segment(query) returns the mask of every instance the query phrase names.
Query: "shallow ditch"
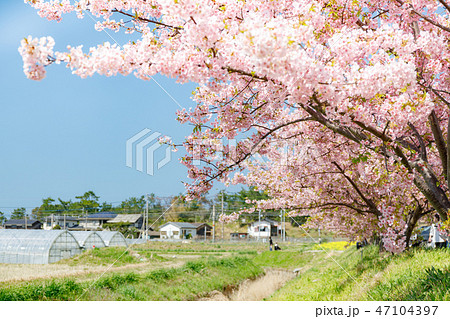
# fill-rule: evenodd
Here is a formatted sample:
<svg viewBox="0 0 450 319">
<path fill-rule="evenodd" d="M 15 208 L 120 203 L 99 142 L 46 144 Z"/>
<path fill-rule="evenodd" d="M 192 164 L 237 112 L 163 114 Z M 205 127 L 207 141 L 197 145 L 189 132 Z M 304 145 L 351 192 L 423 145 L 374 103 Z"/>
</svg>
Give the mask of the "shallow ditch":
<svg viewBox="0 0 450 319">
<path fill-rule="evenodd" d="M 293 271 L 274 269 L 269 269 L 261 276 L 254 279 L 248 279 L 243 282 L 237 287 L 228 287 L 221 292 L 216 290 L 211 292 L 206 296 L 197 300 L 201 301 L 258 301 L 270 297 L 273 293 L 279 289 L 287 282 L 297 276 Z"/>
</svg>

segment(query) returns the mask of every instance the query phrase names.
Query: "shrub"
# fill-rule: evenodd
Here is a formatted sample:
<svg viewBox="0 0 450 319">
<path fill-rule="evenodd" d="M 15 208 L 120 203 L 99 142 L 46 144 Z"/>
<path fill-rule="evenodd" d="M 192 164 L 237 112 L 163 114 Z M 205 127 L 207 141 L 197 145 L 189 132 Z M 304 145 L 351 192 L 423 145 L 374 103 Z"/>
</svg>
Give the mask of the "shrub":
<svg viewBox="0 0 450 319">
<path fill-rule="evenodd" d="M 150 272 L 146 277 L 146 278 L 154 281 L 155 282 L 160 282 L 164 281 L 169 280 L 175 277 L 177 273 L 177 270 L 173 268 L 169 268 L 171 269 L 161 269 Z"/>
</svg>

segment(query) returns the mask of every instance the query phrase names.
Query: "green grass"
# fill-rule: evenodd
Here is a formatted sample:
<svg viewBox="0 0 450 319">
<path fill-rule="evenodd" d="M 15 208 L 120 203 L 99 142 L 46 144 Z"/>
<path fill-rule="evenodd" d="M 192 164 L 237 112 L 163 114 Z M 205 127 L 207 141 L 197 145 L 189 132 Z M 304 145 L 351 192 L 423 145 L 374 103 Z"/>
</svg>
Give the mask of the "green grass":
<svg viewBox="0 0 450 319">
<path fill-rule="evenodd" d="M 420 249 L 398 256 L 393 257 L 389 267 L 389 271 L 384 274 L 383 279 L 371 288 L 369 292 L 374 299 L 381 300 L 443 300 L 450 301 L 450 252 L 448 249 L 442 250 L 426 250 Z"/>
<path fill-rule="evenodd" d="M 259 265 L 263 267 L 282 268 L 293 269 L 305 266 L 306 264 L 311 263 L 317 254 L 310 253 L 305 253 L 301 251 L 266 251 L 254 257 L 254 262 Z M 320 255 L 323 255 L 321 253 L 317 253 Z"/>
<path fill-rule="evenodd" d="M 184 266 L 177 268 L 160 269 L 144 273 L 137 273 L 133 272 L 108 274 L 96 280 L 77 282 L 72 279 L 63 279 L 47 281 L 39 281 L 5 287 L 0 290 L 0 300 L 123 300 L 193 300 L 213 290 L 221 290 L 228 286 L 238 284 L 247 278 L 255 277 L 263 273 L 263 269 L 255 264 L 248 258 L 239 256 L 228 258 L 204 258 L 194 261 L 187 262 Z"/>
<path fill-rule="evenodd" d="M 132 256 L 129 251 L 127 251 L 125 247 L 104 247 L 106 248 L 88 250 L 70 259 L 59 261 L 60 264 L 67 264 L 72 266 L 79 265 L 109 265 L 115 262 L 116 266 L 122 265 L 138 263 L 140 262 L 139 258 Z"/>
<path fill-rule="evenodd" d="M 59 263 L 70 266 L 89 265 L 109 265 L 116 261 L 115 266 L 134 264 L 133 268 L 112 268 L 110 272 L 98 279 L 96 273 L 51 280 L 45 279 L 0 283 L 0 300 L 94 300 L 194 300 L 214 290 L 222 290 L 227 287 L 237 285 L 245 279 L 261 275 L 266 268 L 300 269 L 302 273 L 272 295 L 268 300 L 450 300 L 450 250 L 414 250 L 398 255 L 379 253 L 377 246 L 366 246 L 361 257 L 361 251 L 352 246 L 344 251 L 342 243 L 325 245 L 325 252 L 312 244 L 281 243 L 282 251 L 268 251 L 267 245 L 259 243 L 253 245 L 246 243 L 241 244 L 165 243 L 154 243 L 133 246 L 130 252 L 120 247 L 103 248 L 89 251 Z M 171 258 L 158 256 L 160 252 L 170 253 Z M 183 266 L 179 266 L 182 259 L 189 260 Z"/>
<path fill-rule="evenodd" d="M 66 264 L 71 266 L 82 265 L 107 265 L 122 266 L 130 264 L 135 264 L 143 262 L 148 262 L 150 258 L 156 262 L 166 260 L 165 258 L 157 255 L 150 251 L 142 250 L 135 252 L 124 247 L 104 247 L 106 248 L 88 250 L 79 255 L 73 257 L 69 259 L 59 261 L 58 264 Z"/>
<path fill-rule="evenodd" d="M 450 300 L 450 252 L 446 250 L 416 250 L 399 255 L 379 254 L 378 247 L 371 246 L 364 248 L 362 261 L 361 252 L 353 247 L 338 255 L 332 256 L 325 254 L 312 259 L 307 270 L 298 277 L 288 283 L 272 296 L 270 300 Z"/>
</svg>

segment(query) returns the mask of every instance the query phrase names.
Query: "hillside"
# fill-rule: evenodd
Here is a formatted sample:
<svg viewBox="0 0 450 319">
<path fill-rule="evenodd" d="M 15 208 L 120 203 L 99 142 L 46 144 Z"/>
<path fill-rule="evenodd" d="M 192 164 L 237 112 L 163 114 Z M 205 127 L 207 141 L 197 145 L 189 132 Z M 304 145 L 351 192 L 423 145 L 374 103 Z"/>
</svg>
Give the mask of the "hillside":
<svg viewBox="0 0 450 319">
<path fill-rule="evenodd" d="M 303 252 L 300 259 L 297 253 L 288 251 L 276 255 L 265 252 L 255 258 L 255 262 L 274 266 L 278 264 L 283 267 L 293 267 L 295 263 L 300 269 L 300 275 L 288 283 L 269 298 L 269 300 L 395 300 L 424 300 L 428 301 L 437 300 L 450 300 L 450 250 L 414 250 L 397 256 L 385 253 L 380 254 L 376 246 L 365 247 L 363 251 L 363 256 L 361 260 L 361 252 L 353 246 L 342 252 L 335 251 L 319 252 Z"/>
</svg>

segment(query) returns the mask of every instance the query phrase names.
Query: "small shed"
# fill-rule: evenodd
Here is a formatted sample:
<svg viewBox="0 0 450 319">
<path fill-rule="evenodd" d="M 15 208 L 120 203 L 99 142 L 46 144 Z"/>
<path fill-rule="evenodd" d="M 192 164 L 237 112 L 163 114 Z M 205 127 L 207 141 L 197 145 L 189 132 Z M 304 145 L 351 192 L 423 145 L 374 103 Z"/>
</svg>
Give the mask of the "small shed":
<svg viewBox="0 0 450 319">
<path fill-rule="evenodd" d="M 122 233 L 115 231 L 100 231 L 96 233 L 101 237 L 107 247 L 116 246 L 123 246 L 127 247 L 128 246 L 125 238 Z"/>
<path fill-rule="evenodd" d="M 43 224 L 39 221 L 35 219 L 10 219 L 4 223 L 4 228 L 7 229 L 41 229 Z"/>
<path fill-rule="evenodd" d="M 212 226 L 206 223 L 192 223 L 192 225 L 196 226 L 196 234 L 198 238 L 208 238 L 212 236 Z"/>
<path fill-rule="evenodd" d="M 83 249 L 89 249 L 106 247 L 106 246 L 103 240 L 98 234 L 97 232 L 93 231 L 73 231 L 75 232 L 70 232 L 75 238 L 79 244 Z"/>
<path fill-rule="evenodd" d="M 190 223 L 184 222 L 168 222 L 160 227 L 160 230 L 161 238 L 174 239 L 184 239 L 190 237 L 195 237 L 196 235 L 196 231 L 197 227 Z"/>
<path fill-rule="evenodd" d="M 244 232 L 237 232 L 233 233 L 230 233 L 230 239 L 233 240 L 244 240 L 248 239 L 248 233 Z"/>
<path fill-rule="evenodd" d="M 34 230 L 2 229 L 0 232 L 0 263 L 23 264 L 44 264 L 53 263 L 65 258 L 69 258 L 82 252 L 81 248 L 72 234 L 65 230 Z"/>
</svg>

